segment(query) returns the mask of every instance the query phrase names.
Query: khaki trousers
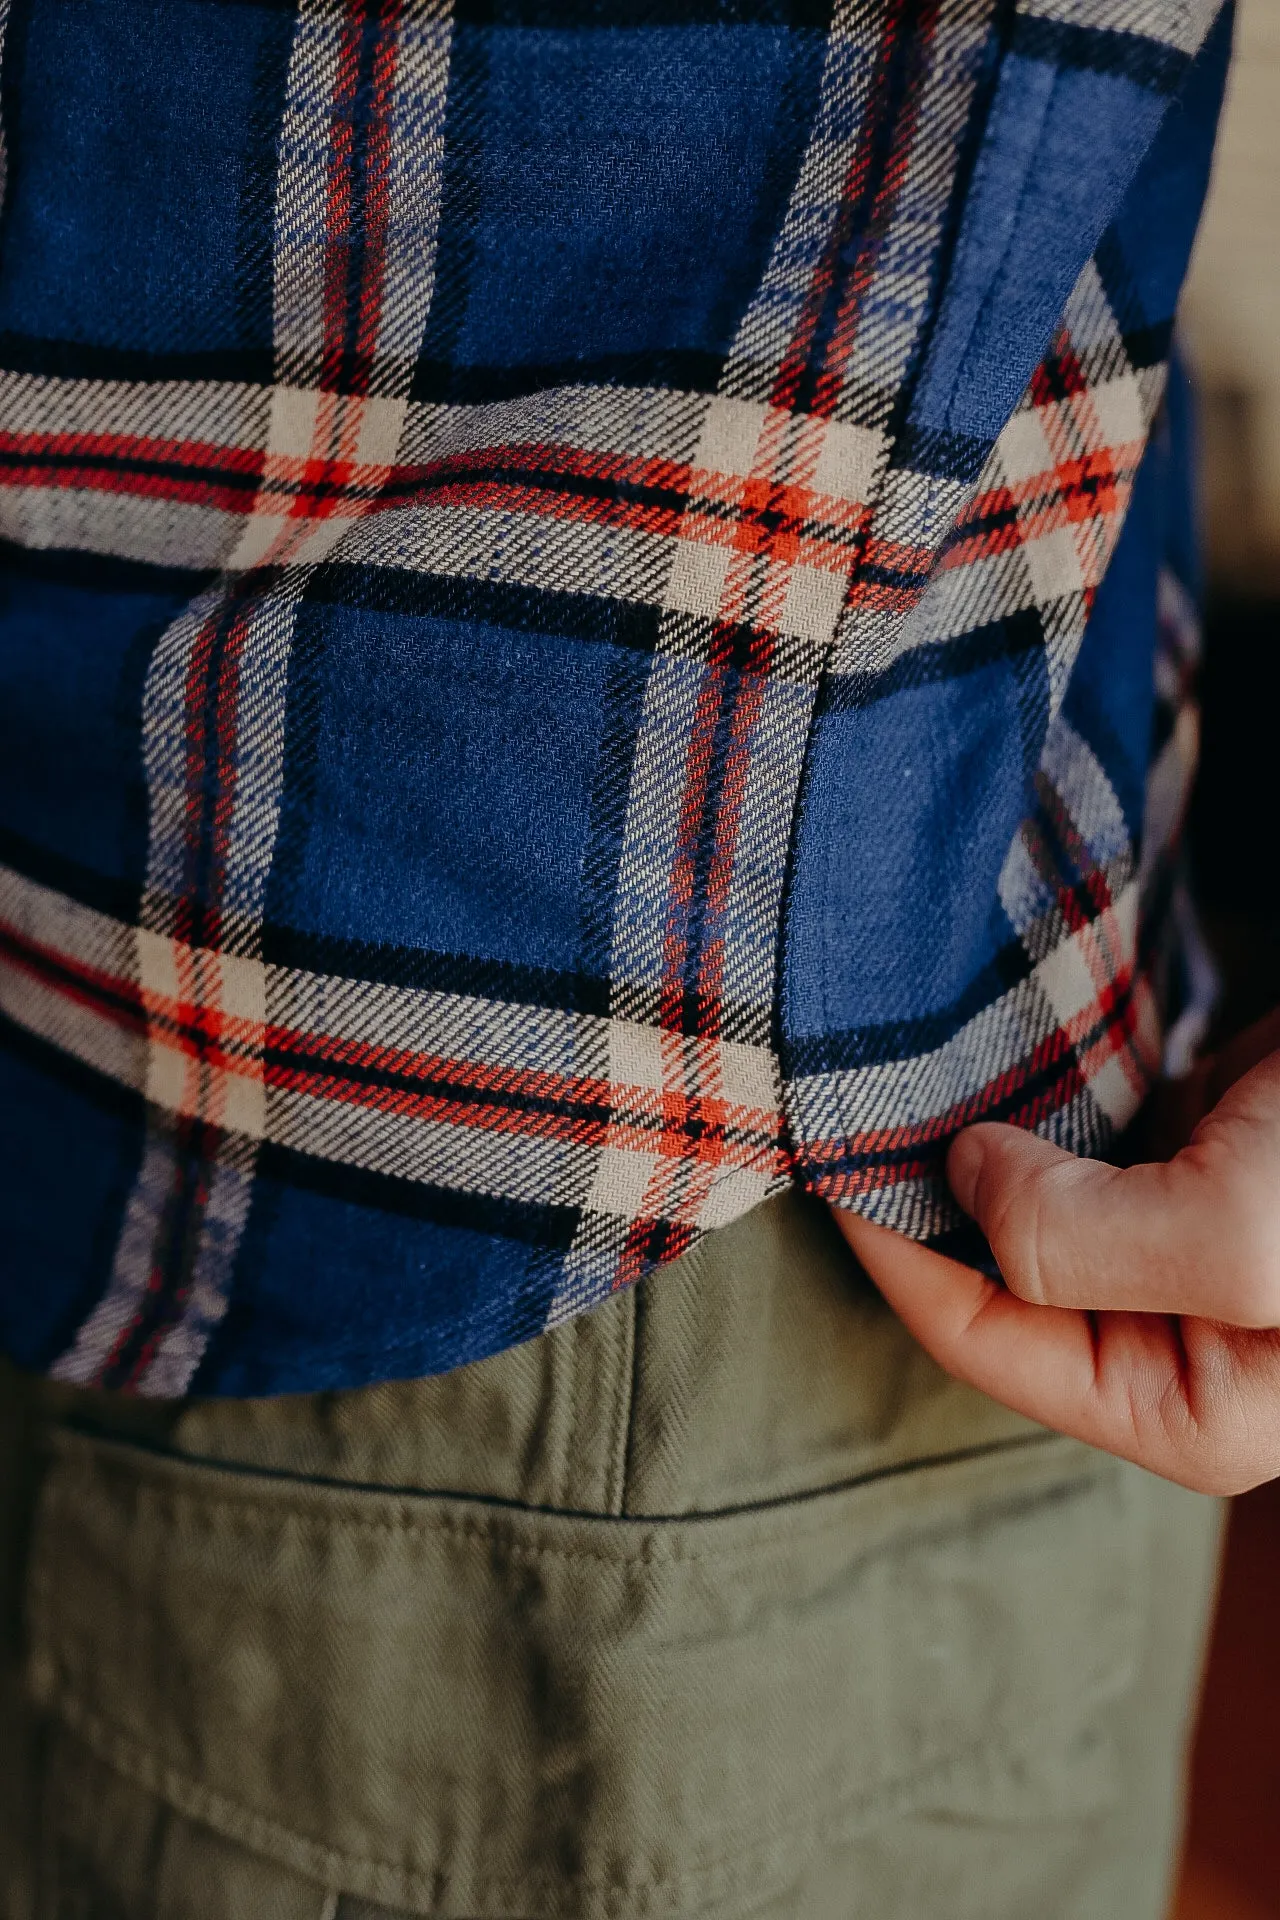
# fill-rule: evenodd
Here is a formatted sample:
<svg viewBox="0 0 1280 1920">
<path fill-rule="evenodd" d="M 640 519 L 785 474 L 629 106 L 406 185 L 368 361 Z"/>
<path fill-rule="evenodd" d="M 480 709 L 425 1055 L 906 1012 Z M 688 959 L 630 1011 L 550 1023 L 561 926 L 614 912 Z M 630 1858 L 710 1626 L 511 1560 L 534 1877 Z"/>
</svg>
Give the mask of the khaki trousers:
<svg viewBox="0 0 1280 1920">
<path fill-rule="evenodd" d="M 1176 1843 L 1183 1750 L 1215 1565 L 1219 1509 L 1019 1419 L 940 1374 L 857 1272 L 823 1211 L 791 1196 L 762 1209 L 631 1293 L 518 1349 L 437 1380 L 270 1401 L 138 1403 L 1 1377 L 4 1580 L 0 1709 L 0 1902 L 11 1920 L 365 1920 L 388 1911 L 461 1919 L 696 1914 L 815 1920 L 1158 1920 Z"/>
</svg>

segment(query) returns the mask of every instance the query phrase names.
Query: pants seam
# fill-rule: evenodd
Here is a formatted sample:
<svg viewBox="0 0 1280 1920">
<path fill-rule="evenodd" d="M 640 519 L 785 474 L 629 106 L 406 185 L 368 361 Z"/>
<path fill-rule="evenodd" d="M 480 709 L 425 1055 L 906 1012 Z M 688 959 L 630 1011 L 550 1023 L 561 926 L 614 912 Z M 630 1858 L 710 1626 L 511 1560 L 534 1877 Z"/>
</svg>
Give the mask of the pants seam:
<svg viewBox="0 0 1280 1920">
<path fill-rule="evenodd" d="M 632 1408 L 635 1390 L 635 1291 L 633 1287 L 627 1293 L 611 1334 L 613 1384 L 609 1408 L 609 1428 L 604 1493 L 605 1511 L 613 1517 L 621 1517 L 625 1511 L 626 1475 Z"/>
<path fill-rule="evenodd" d="M 591 1511 L 545 1509 L 463 1492 L 436 1492 L 348 1483 L 311 1482 L 289 1474 L 270 1474 L 185 1455 L 158 1455 L 159 1465 L 250 1481 L 248 1492 L 170 1486 L 161 1478 L 134 1473 L 137 1496 L 174 1514 L 184 1510 L 215 1513 L 245 1533 L 278 1527 L 284 1522 L 323 1533 L 339 1524 L 359 1533 L 429 1539 L 435 1537 L 467 1538 L 492 1545 L 498 1539 L 514 1555 L 625 1567 L 640 1564 L 716 1562 L 759 1551 L 763 1544 L 805 1540 L 831 1527 L 830 1503 L 911 1476 L 960 1470 L 995 1457 L 1045 1452 L 1070 1455 L 1071 1465 L 1046 1488 L 1036 1487 L 1033 1498 L 1070 1493 L 1109 1470 L 1109 1463 L 1060 1435 L 1044 1429 L 936 1454 L 910 1457 L 840 1481 L 743 1506 L 618 1516 Z M 367 1495 L 394 1511 L 368 1513 L 348 1506 L 339 1518 L 303 1499 L 282 1497 L 269 1503 L 255 1496 L 258 1479 L 362 1501 Z M 531 1520 L 558 1528 L 578 1522 L 611 1522 L 620 1517 L 624 1524 L 599 1548 L 552 1538 L 521 1540 L 513 1531 Z M 692 1549 L 678 1536 L 696 1531 L 704 1536 L 734 1521 L 774 1519 L 774 1527 L 745 1541 L 728 1539 Z M 71 1484 L 45 1496 L 50 1510 L 87 1491 L 93 1462 L 64 1460 Z M 84 1435 L 109 1456 L 131 1444 Z M 998 1505 L 1021 1504 L 1002 1494 Z"/>
<path fill-rule="evenodd" d="M 631 1350 L 625 1421 L 620 1427 L 620 1461 L 618 1515 L 627 1516 L 634 1514 L 637 1471 L 636 1456 L 638 1443 L 637 1432 L 641 1385 L 640 1376 L 645 1356 L 649 1312 L 648 1301 L 650 1283 L 646 1278 L 633 1287 L 633 1305 L 631 1317 Z"/>
</svg>

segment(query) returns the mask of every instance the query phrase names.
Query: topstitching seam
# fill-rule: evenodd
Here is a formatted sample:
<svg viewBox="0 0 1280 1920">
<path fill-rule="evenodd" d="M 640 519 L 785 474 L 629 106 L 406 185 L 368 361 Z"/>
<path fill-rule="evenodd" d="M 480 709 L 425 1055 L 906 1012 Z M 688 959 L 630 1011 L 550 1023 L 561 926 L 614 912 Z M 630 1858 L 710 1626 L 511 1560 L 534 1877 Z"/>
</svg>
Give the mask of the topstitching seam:
<svg viewBox="0 0 1280 1920">
<path fill-rule="evenodd" d="M 813 1491 L 737 1508 L 638 1516 L 545 1510 L 475 1496 L 325 1483 L 317 1490 L 339 1496 L 411 1500 L 431 1504 L 452 1500 L 489 1509 L 486 1521 L 438 1509 L 427 1516 L 402 1511 L 395 1515 L 343 1510 L 340 1522 L 332 1512 L 294 1500 L 180 1488 L 164 1484 L 159 1478 L 139 1477 L 138 1495 L 155 1506 L 242 1517 L 244 1530 L 263 1530 L 287 1521 L 330 1534 L 339 1526 L 360 1532 L 428 1539 L 441 1534 L 490 1543 L 510 1525 L 524 1519 L 567 1523 L 586 1522 L 638 1536 L 635 1551 L 609 1552 L 550 1541 L 524 1542 L 509 1538 L 510 1552 L 531 1556 L 620 1566 L 669 1560 L 697 1564 L 756 1552 L 773 1539 L 803 1540 L 828 1529 L 829 1521 L 817 1510 L 810 1525 L 797 1524 L 797 1509 L 820 1509 L 833 1499 L 916 1473 L 945 1472 L 1005 1454 L 1072 1445 L 1057 1434 L 1042 1431 L 894 1465 Z M 679 1536 L 683 1531 L 754 1516 L 775 1516 L 775 1528 L 740 1542 L 729 1541 L 704 1551 L 687 1549 Z M 1097 1482 L 1097 1469 L 1069 1473 L 1053 1490 L 1071 1491 Z M 223 1465 L 182 1457 L 173 1464 L 201 1472 L 220 1472 Z M 46 1505 L 70 1504 L 70 1488 L 48 1486 Z M 91 1463 L 75 1462 L 68 1473 L 88 1491 Z M 261 1475 L 273 1487 L 294 1477 Z M 105 1442 L 113 1453 L 121 1443 Z"/>
</svg>

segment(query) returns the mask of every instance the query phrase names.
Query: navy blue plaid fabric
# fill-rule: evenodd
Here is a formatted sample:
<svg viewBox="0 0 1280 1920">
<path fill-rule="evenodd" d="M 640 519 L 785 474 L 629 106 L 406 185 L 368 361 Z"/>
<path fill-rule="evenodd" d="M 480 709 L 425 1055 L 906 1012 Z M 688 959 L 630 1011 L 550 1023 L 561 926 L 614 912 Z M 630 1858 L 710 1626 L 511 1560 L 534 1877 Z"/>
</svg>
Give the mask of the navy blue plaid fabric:
<svg viewBox="0 0 1280 1920">
<path fill-rule="evenodd" d="M 1183 395 L 1165 381 L 1172 317 L 1206 181 L 1230 32 L 1210 0 L 10 0 L 3 47 L 4 198 L 0 250 L 0 1337 L 17 1360 L 63 1379 L 162 1394 L 314 1388 L 450 1368 L 565 1320 L 793 1182 L 919 1236 L 959 1245 L 941 1155 L 959 1125 L 997 1115 L 1101 1152 L 1197 1020 L 1197 971 L 1176 852 L 1194 745 L 1195 610 Z"/>
</svg>

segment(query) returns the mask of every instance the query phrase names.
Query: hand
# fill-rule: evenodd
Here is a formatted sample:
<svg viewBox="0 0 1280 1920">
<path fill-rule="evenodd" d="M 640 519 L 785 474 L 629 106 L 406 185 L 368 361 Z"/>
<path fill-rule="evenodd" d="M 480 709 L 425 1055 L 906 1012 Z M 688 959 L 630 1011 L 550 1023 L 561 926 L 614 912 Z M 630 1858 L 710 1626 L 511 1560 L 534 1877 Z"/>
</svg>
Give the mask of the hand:
<svg viewBox="0 0 1280 1920">
<path fill-rule="evenodd" d="M 1280 1014 L 1275 1014 L 1164 1093 L 1154 1132 L 1187 1139 L 1169 1160 L 1116 1167 L 1077 1158 L 1019 1128 L 988 1123 L 969 1128 L 953 1142 L 946 1171 L 956 1198 L 986 1234 L 1008 1287 L 841 1209 L 835 1215 L 856 1255 L 901 1319 L 946 1370 L 1027 1416 L 1196 1489 L 1231 1494 L 1280 1474 L 1280 1050 Z"/>
</svg>

